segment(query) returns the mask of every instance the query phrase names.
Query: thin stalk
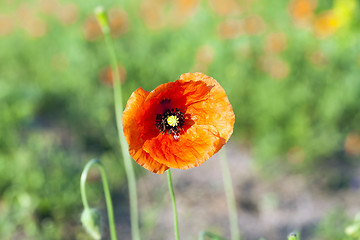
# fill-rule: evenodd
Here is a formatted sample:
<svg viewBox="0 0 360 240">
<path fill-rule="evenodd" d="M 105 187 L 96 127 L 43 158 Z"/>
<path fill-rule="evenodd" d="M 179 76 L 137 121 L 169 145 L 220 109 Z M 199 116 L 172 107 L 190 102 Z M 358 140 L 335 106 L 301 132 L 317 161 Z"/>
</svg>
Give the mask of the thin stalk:
<svg viewBox="0 0 360 240">
<path fill-rule="evenodd" d="M 122 94 L 119 74 L 118 63 L 112 38 L 110 34 L 110 29 L 105 11 L 102 7 L 98 7 L 95 11 L 98 20 L 102 29 L 110 60 L 113 73 L 114 87 L 113 85 L 114 94 L 114 98 L 116 121 L 120 146 L 121 147 L 128 184 L 130 207 L 131 228 L 132 236 L 132 240 L 140 240 L 140 236 L 138 216 L 138 211 L 137 190 L 135 174 L 130 156 L 128 152 L 128 145 L 123 132 L 122 114 L 123 110 Z"/>
<path fill-rule="evenodd" d="M 178 217 L 177 212 L 176 201 L 173 186 L 172 181 L 170 168 L 169 170 L 168 168 L 167 173 L 168 181 L 169 191 L 172 201 L 173 208 L 174 220 L 174 230 L 175 238 L 176 240 L 180 240 L 179 233 Z"/>
<path fill-rule="evenodd" d="M 84 169 L 82 173 L 80 183 L 81 197 L 83 204 L 84 208 L 87 210 L 89 210 L 90 209 L 88 201 L 86 195 L 86 181 L 88 172 L 92 164 L 93 160 L 89 162 L 88 162 L 84 168 Z"/>
<path fill-rule="evenodd" d="M 82 172 L 80 184 L 82 201 L 83 201 L 84 208 L 88 210 L 90 209 L 86 195 L 86 181 L 89 169 L 93 166 L 97 166 L 100 172 L 102 180 L 104 192 L 106 203 L 107 208 L 108 216 L 110 231 L 111 240 L 117 240 L 115 224 L 114 218 L 113 207 L 112 201 L 106 174 L 105 170 L 102 164 L 99 160 L 95 159 L 89 161 L 84 168 L 83 172 Z"/>
<path fill-rule="evenodd" d="M 221 158 L 221 164 L 223 179 L 226 197 L 227 201 L 230 226 L 231 234 L 231 240 L 240 240 L 240 234 L 238 226 L 237 211 L 235 197 L 229 167 L 227 161 L 225 148 L 224 147 L 220 154 Z"/>
</svg>

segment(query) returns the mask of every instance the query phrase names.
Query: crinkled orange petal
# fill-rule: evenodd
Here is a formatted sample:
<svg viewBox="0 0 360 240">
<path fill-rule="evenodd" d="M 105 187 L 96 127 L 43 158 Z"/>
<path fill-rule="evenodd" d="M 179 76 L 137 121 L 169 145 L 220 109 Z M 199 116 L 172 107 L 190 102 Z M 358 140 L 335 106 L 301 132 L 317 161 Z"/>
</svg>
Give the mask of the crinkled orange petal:
<svg viewBox="0 0 360 240">
<path fill-rule="evenodd" d="M 219 132 L 221 137 L 225 139 L 225 142 L 227 142 L 233 132 L 233 128 L 235 120 L 235 116 L 231 105 L 224 90 L 216 80 L 202 73 L 196 72 L 198 73 L 186 73 L 181 75 L 180 78 L 181 80 L 192 81 L 201 81 L 206 83 L 210 90 L 209 98 L 205 101 L 201 101 L 188 106 L 187 113 L 191 115 L 191 119 L 195 121 L 199 125 L 210 125 L 215 127 Z"/>
<path fill-rule="evenodd" d="M 185 81 L 179 80 L 177 81 L 163 84 L 159 86 L 149 93 L 149 94 L 146 98 L 144 103 L 139 111 L 141 111 L 137 116 L 138 121 L 140 124 L 139 129 L 144 139 L 147 139 L 155 137 L 160 134 L 159 130 L 155 127 L 156 115 L 158 114 L 162 114 L 164 110 L 174 108 L 179 108 L 184 113 L 186 106 L 202 101 L 206 100 L 209 96 L 209 90 L 207 84 L 203 82 L 199 81 Z M 170 99 L 169 104 L 162 105 L 159 103 L 165 99 Z"/>
<path fill-rule="evenodd" d="M 225 144 L 225 140 L 221 138 L 218 131 L 213 126 L 205 125 L 194 125 L 187 130 L 185 134 L 181 135 L 178 141 L 174 140 L 172 135 L 168 134 L 159 134 L 156 138 L 150 139 L 144 143 L 143 149 L 151 155 L 157 161 L 172 168 L 186 169 L 199 166 L 214 154 L 221 149 L 221 147 Z"/>
<path fill-rule="evenodd" d="M 187 106 L 188 105 L 208 99 L 209 90 L 206 83 L 199 81 L 190 81 L 176 80 L 178 81 L 163 84 L 159 86 L 149 93 L 146 99 L 146 104 L 159 104 L 155 101 L 160 101 L 169 97 L 173 103 L 180 106 L 183 105 Z"/>
<path fill-rule="evenodd" d="M 152 172 L 157 173 L 164 173 L 168 168 L 167 166 L 156 161 L 146 152 L 142 148 L 144 141 L 141 137 L 141 133 L 138 129 L 138 123 L 135 117 L 140 109 L 149 93 L 141 88 L 138 88 L 130 97 L 128 101 L 125 109 L 123 113 L 123 128 L 124 134 L 129 145 L 129 153 L 137 163 Z"/>
<path fill-rule="evenodd" d="M 124 132 L 129 145 L 130 155 L 141 165 L 152 172 L 159 173 L 163 173 L 168 167 L 183 169 L 199 166 L 219 150 L 228 140 L 232 134 L 235 117 L 231 106 L 223 88 L 218 84 L 216 80 L 201 73 L 189 73 L 181 75 L 180 80 L 160 85 L 150 93 L 140 88 L 133 93 L 129 100 L 123 116 L 124 128 Z M 175 140 L 174 136 L 168 133 L 164 134 L 157 129 L 156 124 L 156 118 L 158 114 L 163 114 L 166 110 L 179 108 L 184 115 L 185 123 L 180 131 L 179 137 Z"/>
</svg>

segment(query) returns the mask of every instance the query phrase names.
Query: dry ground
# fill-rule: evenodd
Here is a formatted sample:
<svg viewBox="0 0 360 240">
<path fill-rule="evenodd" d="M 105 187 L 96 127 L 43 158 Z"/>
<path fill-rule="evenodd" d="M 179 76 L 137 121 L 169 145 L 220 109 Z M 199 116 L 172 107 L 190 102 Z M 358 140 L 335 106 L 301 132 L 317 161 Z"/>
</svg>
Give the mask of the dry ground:
<svg viewBox="0 0 360 240">
<path fill-rule="evenodd" d="M 262 237 L 268 240 L 275 240 L 286 239 L 287 234 L 295 230 L 300 230 L 302 234 L 302 239 L 315 239 L 310 237 L 318 222 L 337 207 L 343 207 L 348 215 L 352 217 L 360 211 L 359 188 L 344 188 L 334 191 L 330 191 L 301 175 L 282 174 L 272 178 L 263 177 L 257 170 L 247 150 L 234 143 L 228 143 L 226 151 L 234 186 L 238 211 L 239 228 L 244 239 L 251 240 L 257 240 Z M 184 240 L 196 240 L 200 231 L 209 230 L 230 239 L 230 235 L 226 201 L 224 192 L 219 154 L 218 153 L 200 167 L 187 170 L 172 170 L 173 179 L 179 216 L 180 228 L 180 237 Z M 167 174 L 159 175 L 148 173 L 138 179 L 139 203 L 142 222 L 141 231 L 147 240 L 173 240 L 173 213 L 167 186 Z M 119 227 L 121 239 L 130 239 L 129 227 L 124 220 Z"/>
</svg>

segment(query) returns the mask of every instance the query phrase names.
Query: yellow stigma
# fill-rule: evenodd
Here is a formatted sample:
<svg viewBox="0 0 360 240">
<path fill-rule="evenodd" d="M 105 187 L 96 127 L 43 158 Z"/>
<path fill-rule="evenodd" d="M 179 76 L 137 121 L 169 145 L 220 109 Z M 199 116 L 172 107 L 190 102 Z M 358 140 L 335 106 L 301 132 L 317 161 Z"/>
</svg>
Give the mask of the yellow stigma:
<svg viewBox="0 0 360 240">
<path fill-rule="evenodd" d="M 173 116 L 169 116 L 167 119 L 167 123 L 172 127 L 173 127 L 177 126 L 179 122 L 179 118 L 177 116 L 171 115 Z"/>
</svg>

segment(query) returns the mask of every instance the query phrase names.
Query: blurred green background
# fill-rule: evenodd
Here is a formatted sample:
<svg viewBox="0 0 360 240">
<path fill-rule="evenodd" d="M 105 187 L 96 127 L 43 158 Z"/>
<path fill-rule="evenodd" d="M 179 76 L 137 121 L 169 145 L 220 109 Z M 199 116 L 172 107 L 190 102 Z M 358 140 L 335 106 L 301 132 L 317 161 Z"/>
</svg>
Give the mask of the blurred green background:
<svg viewBox="0 0 360 240">
<path fill-rule="evenodd" d="M 248 147 L 258 167 L 271 176 L 282 170 L 311 174 L 326 168 L 329 159 L 336 159 L 334 164 L 347 164 L 351 167 L 359 162 L 360 150 L 360 2 L 355 0 L 283 0 L 271 1 L 249 0 L 146 0 L 100 1 L 32 0 L 28 1 L 1 0 L 0 8 L 0 239 L 88 239 L 78 220 L 82 209 L 79 190 L 79 180 L 82 169 L 88 160 L 98 156 L 107 168 L 114 195 L 127 209 L 127 189 L 116 136 L 111 83 L 112 79 L 105 46 L 92 10 L 100 3 L 108 9 L 123 81 L 124 101 L 140 86 L 149 91 L 160 84 L 178 79 L 182 73 L 200 71 L 218 80 L 227 93 L 236 115 L 236 124 L 232 140 Z M 89 195 L 93 203 L 104 206 L 98 174 L 94 171 L 90 177 Z M 142 174 L 143 170 L 137 167 L 137 173 Z"/>
</svg>

